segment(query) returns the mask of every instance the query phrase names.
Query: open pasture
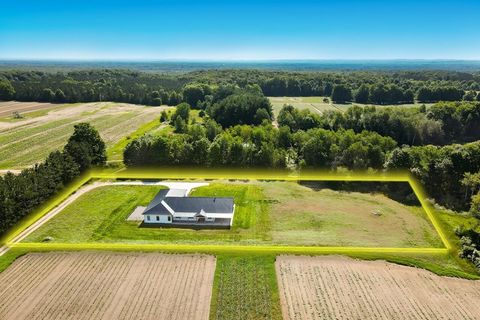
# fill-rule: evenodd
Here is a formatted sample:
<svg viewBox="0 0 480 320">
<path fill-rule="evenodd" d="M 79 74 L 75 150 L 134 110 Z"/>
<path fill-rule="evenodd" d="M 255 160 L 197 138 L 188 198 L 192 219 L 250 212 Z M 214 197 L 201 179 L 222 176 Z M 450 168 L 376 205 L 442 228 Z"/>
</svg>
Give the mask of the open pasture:
<svg viewBox="0 0 480 320">
<path fill-rule="evenodd" d="M 316 96 L 310 97 L 268 97 L 272 105 L 275 116 L 277 116 L 281 109 L 285 104 L 294 106 L 299 109 L 308 109 L 312 112 L 321 114 L 323 112 L 332 110 L 333 111 L 339 111 L 343 112 L 353 105 L 364 106 L 372 104 L 363 104 L 355 103 L 341 104 L 333 103 L 330 99 L 328 103 L 323 101 L 326 97 Z M 419 103 L 413 104 L 391 105 L 375 105 L 381 107 L 417 107 L 423 104 Z M 427 107 L 432 104 L 426 104 Z"/>
<path fill-rule="evenodd" d="M 170 255 L 154 253 L 112 253 L 88 252 L 66 253 L 56 253 L 31 253 L 18 259 L 6 270 L 0 274 L 0 319 L 39 319 L 192 319 L 205 320 L 209 318 L 209 314 L 215 266 L 214 256 L 198 255 Z"/>
<path fill-rule="evenodd" d="M 315 188 L 313 183 L 311 187 L 291 182 L 278 182 L 274 183 L 262 183 L 266 195 L 270 198 L 272 203 L 270 213 L 272 243 L 285 243 L 297 245 L 332 246 L 386 247 L 442 247 L 442 243 L 434 228 L 423 209 L 419 206 L 413 206 L 400 203 L 379 192 L 357 192 L 337 190 L 326 188 Z M 368 181 L 363 184 L 368 185 Z"/>
<path fill-rule="evenodd" d="M 441 277 L 425 270 L 397 265 L 381 261 L 363 261 L 334 256 L 310 257 L 279 256 L 276 262 L 276 267 L 280 298 L 284 320 L 299 319 L 447 319 L 480 319 L 480 314 L 480 281 Z"/>
<path fill-rule="evenodd" d="M 158 119 L 163 107 L 148 107 L 132 105 L 121 103 L 99 102 L 95 103 L 86 103 L 67 105 L 61 105 L 39 116 L 32 118 L 27 117 L 13 122 L 0 122 L 0 169 L 16 169 L 26 167 L 43 160 L 51 152 L 57 149 L 61 149 L 73 132 L 73 126 L 80 122 L 89 122 L 99 131 L 108 148 L 112 147 L 121 140 L 147 123 Z M 27 106 L 33 103 L 26 103 Z"/>
</svg>

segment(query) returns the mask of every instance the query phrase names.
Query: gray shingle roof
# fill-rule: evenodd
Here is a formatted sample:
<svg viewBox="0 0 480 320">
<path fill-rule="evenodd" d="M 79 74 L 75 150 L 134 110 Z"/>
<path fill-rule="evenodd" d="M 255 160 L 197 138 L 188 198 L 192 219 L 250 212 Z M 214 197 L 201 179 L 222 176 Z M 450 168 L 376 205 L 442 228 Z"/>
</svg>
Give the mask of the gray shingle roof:
<svg viewBox="0 0 480 320">
<path fill-rule="evenodd" d="M 229 213 L 233 212 L 233 204 L 234 206 L 233 198 L 229 197 L 165 197 L 169 190 L 161 190 L 150 203 L 142 214 L 170 214 L 169 212 L 162 203 L 163 201 L 176 212 L 193 212 L 198 213 L 202 211 L 202 210 L 208 213 Z"/>
<path fill-rule="evenodd" d="M 169 213 L 161 204 L 162 201 L 165 197 L 169 190 L 167 189 L 164 189 L 160 190 L 144 211 L 143 214 L 147 213 L 157 214 L 161 213 L 156 211 L 161 208 L 158 208 L 157 210 L 153 210 L 156 212 L 151 211 L 154 209 L 158 206 L 160 205 L 160 207 L 164 209 L 167 212 L 165 213 Z"/>
<path fill-rule="evenodd" d="M 166 197 L 165 202 L 176 212 L 199 212 L 202 210 L 208 213 L 229 213 L 233 211 L 233 198 L 223 197 Z"/>
</svg>

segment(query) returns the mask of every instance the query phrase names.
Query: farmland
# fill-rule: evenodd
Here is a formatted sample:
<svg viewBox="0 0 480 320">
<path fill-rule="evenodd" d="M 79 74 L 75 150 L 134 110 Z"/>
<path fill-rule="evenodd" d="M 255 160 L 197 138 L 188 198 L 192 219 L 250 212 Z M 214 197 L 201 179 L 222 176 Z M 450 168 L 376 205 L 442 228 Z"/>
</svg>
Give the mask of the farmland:
<svg viewBox="0 0 480 320">
<path fill-rule="evenodd" d="M 148 123 L 158 119 L 163 107 L 148 107 L 117 103 L 102 102 L 59 105 L 25 103 L 13 102 L 15 110 L 23 110 L 30 109 L 35 111 L 23 113 L 24 119 L 12 119 L 10 115 L 0 117 L 0 169 L 16 169 L 26 167 L 45 159 L 49 152 L 62 148 L 72 133 L 74 124 L 81 122 L 89 122 L 99 131 L 108 148 L 112 148 L 124 138 Z M 11 113 L 11 102 L 2 102 L 0 106 L 0 110 L 10 110 L 4 112 Z"/>
<path fill-rule="evenodd" d="M 279 306 L 279 302 L 278 291 L 275 278 L 274 260 L 274 256 L 243 256 L 221 255 L 217 257 L 217 270 L 215 276 L 211 313 L 210 319 L 214 320 L 245 319 L 281 319 L 281 312 Z"/>
<path fill-rule="evenodd" d="M 323 99 L 330 99 L 325 97 L 313 96 L 311 97 L 268 97 L 271 103 L 273 108 L 274 114 L 277 115 L 281 109 L 285 104 L 294 106 L 299 109 L 308 109 L 314 113 L 320 113 L 331 110 L 334 111 L 339 111 L 343 112 L 353 105 L 364 106 L 366 105 L 357 103 L 349 104 L 340 104 L 334 103 L 330 100 L 327 102 Z M 391 107 L 395 106 L 406 107 L 417 107 L 423 104 L 417 103 L 419 104 L 388 105 L 383 105 L 380 107 Z M 432 104 L 426 104 L 428 106 Z"/>
<path fill-rule="evenodd" d="M 326 257 L 300 257 L 283 256 L 277 257 L 276 266 L 282 311 L 285 319 L 439 319 L 479 319 L 480 309 L 475 307 L 480 299 L 480 282 L 476 281 L 438 276 L 427 271 L 397 265 L 381 261 L 362 261 L 341 257 L 330 256 Z"/>
<path fill-rule="evenodd" d="M 16 112 L 23 118 L 32 118 L 47 113 L 53 109 L 60 108 L 61 106 L 54 104 L 47 103 L 27 102 L 29 103 L 22 102 L 11 101 L 7 102 L 0 102 L 0 119 L 3 121 L 13 121 L 18 120 L 13 118 L 13 113 Z"/>
<path fill-rule="evenodd" d="M 329 189 L 316 190 L 293 182 L 248 182 L 218 181 L 192 191 L 191 196 L 233 196 L 236 208 L 232 229 L 228 230 L 200 230 L 169 228 L 140 227 L 138 222 L 125 220 L 136 206 L 146 206 L 161 187 L 144 185 L 136 186 L 117 185 L 101 186 L 82 195 L 56 216 L 26 238 L 24 242 L 40 242 L 48 238 L 61 243 L 96 242 L 188 243 L 215 244 L 260 244 L 283 245 L 403 247 L 441 247 L 442 244 L 435 230 L 420 207 L 401 204 L 381 194 L 336 191 Z M 75 233 L 70 232 L 72 224 L 78 226 Z"/>
<path fill-rule="evenodd" d="M 208 319 L 215 266 L 214 256 L 194 255 L 169 255 L 154 253 L 104 253 L 82 252 L 80 253 L 35 253 L 24 256 L 15 261 L 12 266 L 0 274 L 0 319 L 7 319 L 138 319 Z"/>
</svg>

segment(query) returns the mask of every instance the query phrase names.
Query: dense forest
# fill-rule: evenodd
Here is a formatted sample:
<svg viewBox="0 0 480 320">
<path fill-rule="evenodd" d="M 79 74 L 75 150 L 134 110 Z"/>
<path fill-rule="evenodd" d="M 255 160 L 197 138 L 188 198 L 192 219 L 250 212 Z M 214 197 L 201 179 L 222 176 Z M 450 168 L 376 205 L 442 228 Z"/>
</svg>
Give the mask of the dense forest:
<svg viewBox="0 0 480 320">
<path fill-rule="evenodd" d="M 55 72 L 14 70 L 0 70 L 0 100 L 39 101 L 64 103 L 69 102 L 112 101 L 151 105 L 169 104 L 175 105 L 181 102 L 187 102 L 193 107 L 201 107 L 203 102 L 212 98 L 212 91 L 221 86 L 232 85 L 243 89 L 252 86 L 258 86 L 265 96 L 329 96 L 337 103 L 350 102 L 380 104 L 397 104 L 410 103 L 414 101 L 425 102 L 470 100 L 480 99 L 477 93 L 480 89 L 480 74 L 454 71 L 370 71 L 340 72 L 296 72 L 253 70 L 205 70 L 186 73 L 150 73 L 126 70 L 98 69 Z"/>
<path fill-rule="evenodd" d="M 0 176 L 0 236 L 10 228 L 57 192 L 91 166 L 104 165 L 106 160 L 105 145 L 98 132 L 87 123 L 80 123 L 75 125 L 74 132 L 62 151 L 53 151 L 44 162 L 33 167 L 23 170 L 20 174 L 16 175 L 9 172 L 4 177 Z"/>
</svg>

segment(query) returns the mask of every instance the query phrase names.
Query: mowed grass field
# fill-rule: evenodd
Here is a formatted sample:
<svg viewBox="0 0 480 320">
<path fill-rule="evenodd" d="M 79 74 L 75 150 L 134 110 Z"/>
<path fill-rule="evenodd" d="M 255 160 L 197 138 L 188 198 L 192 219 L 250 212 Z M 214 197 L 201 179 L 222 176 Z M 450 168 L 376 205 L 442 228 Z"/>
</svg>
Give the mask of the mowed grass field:
<svg viewBox="0 0 480 320">
<path fill-rule="evenodd" d="M 45 159 L 50 152 L 62 148 L 72 133 L 74 125 L 80 122 L 88 122 L 96 128 L 107 145 L 107 149 L 111 148 L 118 149 L 116 152 L 109 152 L 110 155 L 114 154 L 117 159 L 121 159 L 121 154 L 118 150 L 122 148 L 115 146 L 124 139 L 149 123 L 158 123 L 159 116 L 164 107 L 149 107 L 125 104 L 123 103 L 97 102 L 95 103 L 85 103 L 58 105 L 44 104 L 38 104 L 37 109 L 26 113 L 21 113 L 26 118 L 14 120 L 9 116 L 0 116 L 0 169 L 18 169 L 30 166 Z M 15 109 L 21 110 L 29 107 L 22 108 L 23 103 L 15 102 Z M 1 102 L 0 111 L 5 108 L 12 102 Z M 151 124 L 148 129 L 154 129 L 155 125 Z M 32 103 L 26 103 L 28 107 Z"/>
<path fill-rule="evenodd" d="M 54 242 L 90 242 L 222 244 L 254 244 L 332 246 L 389 247 L 441 247 L 442 243 L 422 209 L 418 207 L 401 204 L 381 194 L 375 194 L 337 191 L 326 189 L 317 191 L 293 182 L 231 182 L 221 181 L 194 190 L 190 196 L 233 196 L 236 206 L 233 227 L 229 230 L 201 230 L 149 227 L 141 226 L 139 222 L 125 220 L 137 206 L 145 206 L 159 190 L 159 186 L 112 185 L 99 187 L 81 196 L 52 219 L 25 239 L 25 242 L 40 242 L 51 236 Z"/>
<path fill-rule="evenodd" d="M 262 190 L 256 185 L 234 185 L 213 184 L 192 191 L 191 196 L 233 196 L 236 207 L 234 223 L 231 230 L 211 230 L 207 229 L 197 230 L 172 228 L 142 227 L 139 222 L 126 220 L 137 206 L 146 206 L 162 187 L 158 186 L 142 186 L 116 185 L 99 187 L 81 196 L 51 220 L 25 239 L 25 242 L 41 242 L 47 237 L 53 237 L 53 242 L 65 242 L 69 243 L 84 242 L 123 242 L 176 243 L 225 243 L 257 241 L 266 240 L 268 224 L 268 205 L 263 199 Z M 72 232 L 72 225 L 76 225 L 75 232 Z"/>
<path fill-rule="evenodd" d="M 320 114 L 325 111 L 331 110 L 344 112 L 350 107 L 354 105 L 363 106 L 367 106 L 364 104 L 355 103 L 343 104 L 336 104 L 330 101 L 330 98 L 328 103 L 323 101 L 323 100 L 328 97 L 315 96 L 311 97 L 268 97 L 272 105 L 273 109 L 274 115 L 277 116 L 281 109 L 285 104 L 294 106 L 299 109 L 309 109 L 311 112 Z M 416 103 L 414 104 L 392 105 L 382 105 L 377 107 L 417 107 L 423 105 L 420 103 Z M 426 104 L 427 107 L 432 104 Z"/>
</svg>

